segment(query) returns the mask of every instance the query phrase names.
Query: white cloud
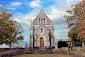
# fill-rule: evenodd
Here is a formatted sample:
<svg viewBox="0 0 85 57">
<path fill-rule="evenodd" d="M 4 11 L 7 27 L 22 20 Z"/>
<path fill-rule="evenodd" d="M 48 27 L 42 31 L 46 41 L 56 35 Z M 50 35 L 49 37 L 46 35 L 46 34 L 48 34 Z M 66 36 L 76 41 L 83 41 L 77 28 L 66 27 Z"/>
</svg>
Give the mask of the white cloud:
<svg viewBox="0 0 85 57">
<path fill-rule="evenodd" d="M 10 4 L 13 6 L 20 6 L 21 4 L 21 2 L 11 2 Z"/>
<path fill-rule="evenodd" d="M 66 10 L 71 9 L 71 5 L 75 5 L 77 3 L 83 1 L 81 0 L 51 0 L 55 2 L 54 5 L 54 6 L 57 5 L 59 6 L 57 8 L 62 10 Z"/>
<path fill-rule="evenodd" d="M 61 37 L 67 35 L 68 29 L 62 29 L 61 31 L 57 31 L 56 30 L 55 35 L 56 33 L 58 38 L 60 34 L 65 34 L 60 36 Z"/>
<path fill-rule="evenodd" d="M 68 29 L 63 29 L 60 31 L 55 31 L 55 39 L 65 39 L 63 38 L 67 39 L 66 38 L 68 39 Z"/>
<path fill-rule="evenodd" d="M 63 18 L 65 14 L 66 15 L 70 15 L 68 13 L 62 10 L 60 10 L 52 5 L 52 6 L 49 7 L 47 11 L 47 14 L 49 18 L 53 20 L 56 19 L 56 20 L 59 19 Z M 49 11 L 49 9 L 50 9 L 50 10 Z M 49 14 L 49 12 L 50 12 L 50 13 Z"/>
<path fill-rule="evenodd" d="M 67 23 L 63 23 L 61 24 L 57 24 L 54 26 L 56 30 L 57 29 L 65 29 L 66 28 L 67 30 L 67 25 L 68 27 Z"/>
<path fill-rule="evenodd" d="M 56 29 L 66 29 L 64 28 L 68 29 L 67 28 L 66 18 L 63 16 L 67 15 L 71 15 L 69 14 L 65 11 L 64 10 L 60 10 L 56 7 L 54 5 L 50 5 L 52 6 L 49 6 L 47 10 L 46 11 L 46 12 L 48 16 L 54 23 L 55 30 Z M 50 9 L 50 10 L 49 11 L 49 9 Z"/>
<path fill-rule="evenodd" d="M 40 5 L 41 1 L 39 0 L 35 0 L 30 2 L 29 1 L 29 6 L 32 8 L 38 7 L 42 7 Z"/>
<path fill-rule="evenodd" d="M 83 1 L 81 0 L 65 0 L 66 2 L 66 4 L 65 4 L 68 8 L 72 6 L 70 5 L 73 5 L 78 4 L 76 3 Z"/>
<path fill-rule="evenodd" d="M 67 3 L 71 5 L 74 4 L 75 4 L 82 1 L 83 0 L 66 0 Z"/>
<path fill-rule="evenodd" d="M 16 8 L 7 8 L 10 10 L 16 10 Z"/>
<path fill-rule="evenodd" d="M 0 4 L 0 8 L 4 7 L 2 6 L 4 5 Z"/>
<path fill-rule="evenodd" d="M 39 12 L 38 11 L 40 10 L 36 9 L 30 12 L 31 13 L 26 14 L 16 13 L 20 15 L 19 16 L 15 15 L 13 19 L 20 23 L 23 27 L 25 31 L 30 29 L 31 24 L 31 20 L 34 20 L 36 16 L 36 14 L 37 16 Z"/>
</svg>

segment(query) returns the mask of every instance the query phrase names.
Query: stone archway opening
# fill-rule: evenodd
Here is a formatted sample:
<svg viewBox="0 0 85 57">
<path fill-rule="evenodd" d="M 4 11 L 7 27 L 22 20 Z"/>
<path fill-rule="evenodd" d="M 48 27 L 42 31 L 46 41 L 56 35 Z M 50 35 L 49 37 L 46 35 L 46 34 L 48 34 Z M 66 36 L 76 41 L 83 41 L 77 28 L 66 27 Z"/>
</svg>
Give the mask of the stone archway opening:
<svg viewBox="0 0 85 57">
<path fill-rule="evenodd" d="M 40 39 L 40 48 L 44 48 L 44 38 L 42 36 Z"/>
</svg>

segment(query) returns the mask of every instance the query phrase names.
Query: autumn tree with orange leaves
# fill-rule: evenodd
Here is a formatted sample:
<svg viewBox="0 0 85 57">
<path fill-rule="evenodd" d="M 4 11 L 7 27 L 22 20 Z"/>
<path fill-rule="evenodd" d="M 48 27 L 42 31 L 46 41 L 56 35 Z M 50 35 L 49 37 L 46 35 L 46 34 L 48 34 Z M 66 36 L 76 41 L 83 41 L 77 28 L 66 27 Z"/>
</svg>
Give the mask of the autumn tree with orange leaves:
<svg viewBox="0 0 85 57">
<path fill-rule="evenodd" d="M 78 4 L 76 4 L 77 9 L 76 9 L 78 17 L 77 24 L 78 22 L 79 31 L 78 36 L 77 34 L 78 39 L 85 39 L 85 1 L 83 1 Z"/>
<path fill-rule="evenodd" d="M 69 30 L 68 35 L 68 37 L 73 41 L 71 42 L 77 43 L 81 42 L 81 44 L 84 40 L 85 42 L 85 1 L 84 0 L 80 2 L 79 1 L 76 5 L 72 5 L 73 9 L 71 10 L 66 11 L 71 14 L 70 16 L 66 16 Z"/>
<path fill-rule="evenodd" d="M 10 49 L 13 42 L 14 43 L 18 43 L 19 40 L 22 40 L 20 41 L 24 40 L 24 37 L 22 36 L 23 30 L 22 26 L 18 23 L 12 19 L 13 14 L 11 14 L 5 9 L 0 8 L 0 45 L 3 44 L 9 45 Z"/>
</svg>

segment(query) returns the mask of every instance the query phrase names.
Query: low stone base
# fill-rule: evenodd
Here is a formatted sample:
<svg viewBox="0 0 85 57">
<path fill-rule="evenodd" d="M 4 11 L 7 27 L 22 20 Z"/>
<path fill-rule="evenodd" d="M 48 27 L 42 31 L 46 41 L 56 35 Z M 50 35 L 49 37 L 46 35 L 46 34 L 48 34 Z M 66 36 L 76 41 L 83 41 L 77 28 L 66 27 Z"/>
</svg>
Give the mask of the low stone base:
<svg viewBox="0 0 85 57">
<path fill-rule="evenodd" d="M 33 47 L 33 49 L 42 49 L 38 47 L 37 47 Z M 48 48 L 55 49 L 55 47 L 50 48 L 52 47 L 50 47 Z M 46 48 L 41 48 L 44 49 L 49 49 L 45 47 Z M 28 48 L 31 49 L 31 48 L 32 47 Z"/>
<path fill-rule="evenodd" d="M 30 50 L 31 54 L 50 54 L 54 53 L 52 49 L 32 49 Z"/>
<path fill-rule="evenodd" d="M 3 54 L 0 54 L 0 57 L 12 57 L 23 53 L 23 50 L 18 50 L 16 51 Z"/>
</svg>

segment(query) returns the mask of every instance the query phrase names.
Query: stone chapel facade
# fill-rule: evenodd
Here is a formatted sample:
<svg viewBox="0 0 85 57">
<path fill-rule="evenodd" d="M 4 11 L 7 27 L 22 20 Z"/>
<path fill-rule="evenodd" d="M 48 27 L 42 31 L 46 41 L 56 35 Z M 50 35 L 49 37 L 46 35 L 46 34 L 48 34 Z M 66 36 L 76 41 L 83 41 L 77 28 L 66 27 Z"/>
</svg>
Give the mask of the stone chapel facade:
<svg viewBox="0 0 85 57">
<path fill-rule="evenodd" d="M 44 12 L 42 7 L 41 10 L 37 17 L 31 22 L 30 35 L 30 48 L 50 48 L 48 47 L 52 48 L 55 47 L 55 40 L 54 33 L 54 29 L 52 21 L 48 18 L 46 14 Z"/>
</svg>

